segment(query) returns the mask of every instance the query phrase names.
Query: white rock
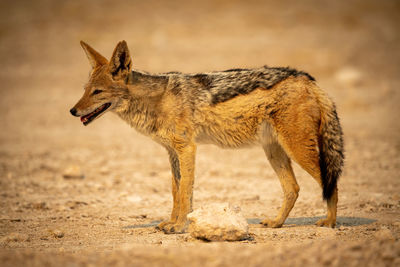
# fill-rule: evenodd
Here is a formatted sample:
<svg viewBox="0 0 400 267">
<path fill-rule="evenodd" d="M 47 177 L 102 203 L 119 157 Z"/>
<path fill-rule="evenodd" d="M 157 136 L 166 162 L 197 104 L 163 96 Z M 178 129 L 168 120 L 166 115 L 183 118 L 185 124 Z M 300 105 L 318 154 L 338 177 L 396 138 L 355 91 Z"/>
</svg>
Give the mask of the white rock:
<svg viewBox="0 0 400 267">
<path fill-rule="evenodd" d="M 83 171 L 80 166 L 76 165 L 70 165 L 65 169 L 63 173 L 63 177 L 67 179 L 82 179 L 84 178 L 84 174 Z"/>
<path fill-rule="evenodd" d="M 248 232 L 248 224 L 246 220 L 240 212 L 240 208 L 232 207 L 227 203 L 223 203 L 221 204 L 213 204 L 201 207 L 188 215 L 189 224 L 189 228 L 188 230 L 193 237 L 201 239 L 205 239 L 211 241 L 236 241 L 246 239 L 249 237 Z"/>
</svg>

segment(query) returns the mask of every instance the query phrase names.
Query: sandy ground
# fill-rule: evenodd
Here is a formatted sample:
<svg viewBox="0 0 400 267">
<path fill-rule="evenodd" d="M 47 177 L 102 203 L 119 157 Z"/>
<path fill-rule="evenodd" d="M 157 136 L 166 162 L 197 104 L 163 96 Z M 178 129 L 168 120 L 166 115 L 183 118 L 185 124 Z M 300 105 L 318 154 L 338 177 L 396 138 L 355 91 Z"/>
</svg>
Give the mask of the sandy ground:
<svg viewBox="0 0 400 267">
<path fill-rule="evenodd" d="M 0 6 L 0 53 L 2 62 L 0 72 L 0 208 L 0 266 L 120 265 L 205 266 L 265 265 L 302 266 L 306 265 L 361 266 L 400 266 L 400 125 L 398 121 L 400 94 L 399 64 L 400 60 L 399 5 L 398 1 L 215 1 L 211 2 L 101 1 L 1 1 Z M 198 150 L 194 199 L 194 208 L 213 202 L 227 202 L 240 206 L 245 217 L 249 219 L 251 239 L 246 241 L 208 243 L 193 239 L 189 234 L 165 235 L 154 228 L 155 222 L 168 218 L 172 205 L 168 157 L 163 148 L 137 133 L 114 115 L 109 113 L 86 128 L 67 112 L 80 97 L 90 66 L 79 44 L 81 38 L 109 57 L 118 40 L 126 39 L 130 48 L 135 68 L 154 72 L 173 71 L 196 72 L 236 67 L 277 66 L 290 66 L 310 72 L 336 102 L 345 133 L 346 151 L 346 167 L 339 184 L 338 227 L 334 229 L 318 228 L 312 224 L 326 213 L 320 190 L 312 178 L 295 164 L 295 172 L 301 189 L 299 199 L 282 229 L 263 228 L 256 223 L 263 218 L 275 216 L 282 200 L 281 188 L 261 149 L 223 150 L 213 146 L 200 146 Z M 65 179 L 62 172 L 71 165 L 81 167 L 86 177 L 82 179 Z"/>
</svg>

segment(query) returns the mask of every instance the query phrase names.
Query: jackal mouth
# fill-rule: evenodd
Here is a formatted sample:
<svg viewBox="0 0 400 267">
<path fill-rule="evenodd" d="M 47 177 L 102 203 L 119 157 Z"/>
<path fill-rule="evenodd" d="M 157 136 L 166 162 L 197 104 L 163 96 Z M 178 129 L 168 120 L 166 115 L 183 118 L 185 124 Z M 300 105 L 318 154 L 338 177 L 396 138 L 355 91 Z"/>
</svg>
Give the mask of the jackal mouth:
<svg viewBox="0 0 400 267">
<path fill-rule="evenodd" d="M 92 112 L 88 114 L 81 117 L 80 118 L 81 122 L 86 126 L 88 124 L 101 114 L 111 106 L 111 103 L 105 103 L 96 109 Z"/>
</svg>

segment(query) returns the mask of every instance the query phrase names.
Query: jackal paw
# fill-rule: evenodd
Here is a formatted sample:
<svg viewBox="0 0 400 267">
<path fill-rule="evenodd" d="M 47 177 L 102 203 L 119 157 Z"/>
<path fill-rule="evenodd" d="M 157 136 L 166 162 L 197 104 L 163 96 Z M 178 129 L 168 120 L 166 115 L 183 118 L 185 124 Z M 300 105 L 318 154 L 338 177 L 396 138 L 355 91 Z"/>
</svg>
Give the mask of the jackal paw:
<svg viewBox="0 0 400 267">
<path fill-rule="evenodd" d="M 282 227 L 283 223 L 278 223 L 277 221 L 268 219 L 266 219 L 259 223 L 267 227 L 272 228 L 278 228 Z"/>
<path fill-rule="evenodd" d="M 325 218 L 326 219 L 321 219 L 316 222 L 316 225 L 322 227 L 326 227 L 335 228 L 336 222 L 336 221 L 331 219 Z"/>
<path fill-rule="evenodd" d="M 163 221 L 156 226 L 156 229 L 160 230 L 164 230 L 164 227 L 170 224 L 174 224 L 175 222 L 168 220 L 167 221 Z"/>
<path fill-rule="evenodd" d="M 163 230 L 165 234 L 177 234 L 184 233 L 186 229 L 186 227 L 185 223 L 169 223 L 165 225 L 164 225 L 162 230 Z"/>
<path fill-rule="evenodd" d="M 169 234 L 173 234 L 184 233 L 186 229 L 186 225 L 184 224 L 179 224 L 174 221 L 163 221 L 156 226 L 156 229 L 162 230 L 164 233 Z"/>
</svg>

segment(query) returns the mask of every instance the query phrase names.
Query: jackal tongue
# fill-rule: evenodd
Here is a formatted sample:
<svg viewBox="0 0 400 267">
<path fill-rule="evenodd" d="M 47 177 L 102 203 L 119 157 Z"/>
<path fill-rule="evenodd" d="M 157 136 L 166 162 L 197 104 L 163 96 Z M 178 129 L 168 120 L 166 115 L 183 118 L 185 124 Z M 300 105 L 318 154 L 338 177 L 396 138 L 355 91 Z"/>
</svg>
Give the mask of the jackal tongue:
<svg viewBox="0 0 400 267">
<path fill-rule="evenodd" d="M 92 118 L 92 117 L 96 117 L 99 114 L 105 110 L 111 105 L 110 103 L 106 103 L 96 109 L 92 112 L 84 116 L 80 117 L 81 122 L 85 123 L 89 122 Z"/>
</svg>

